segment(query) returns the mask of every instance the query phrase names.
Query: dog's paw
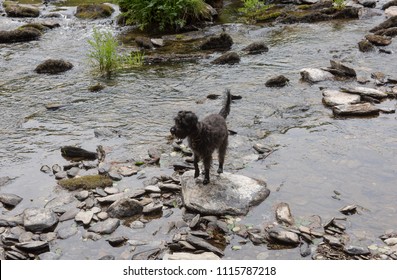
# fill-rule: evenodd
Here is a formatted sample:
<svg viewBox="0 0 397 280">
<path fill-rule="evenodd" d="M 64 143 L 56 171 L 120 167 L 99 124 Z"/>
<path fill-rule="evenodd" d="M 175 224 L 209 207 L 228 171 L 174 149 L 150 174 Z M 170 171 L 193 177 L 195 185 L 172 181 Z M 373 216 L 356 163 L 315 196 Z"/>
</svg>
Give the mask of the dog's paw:
<svg viewBox="0 0 397 280">
<path fill-rule="evenodd" d="M 203 185 L 206 185 L 210 182 L 209 179 L 204 179 L 203 181 Z"/>
<path fill-rule="evenodd" d="M 218 168 L 217 173 L 219 174 L 223 173 L 223 168 Z"/>
<path fill-rule="evenodd" d="M 200 174 L 201 173 L 196 171 L 194 175 L 194 179 L 195 178 L 199 177 Z"/>
</svg>

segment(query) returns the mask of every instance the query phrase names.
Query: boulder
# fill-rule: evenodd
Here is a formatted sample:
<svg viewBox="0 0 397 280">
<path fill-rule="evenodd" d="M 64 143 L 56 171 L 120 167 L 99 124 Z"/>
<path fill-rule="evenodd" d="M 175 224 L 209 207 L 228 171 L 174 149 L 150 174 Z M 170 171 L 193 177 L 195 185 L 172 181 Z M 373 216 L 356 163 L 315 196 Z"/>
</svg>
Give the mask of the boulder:
<svg viewBox="0 0 397 280">
<path fill-rule="evenodd" d="M 110 17 L 114 11 L 114 10 L 111 6 L 104 4 L 82 4 L 84 5 L 80 5 L 77 7 L 75 16 L 78 18 L 83 19 L 97 19 Z"/>
<path fill-rule="evenodd" d="M 58 218 L 56 214 L 52 210 L 48 209 L 32 208 L 28 208 L 22 213 L 24 214 L 23 223 L 26 230 L 36 233 L 39 232 L 43 232 L 52 230 L 58 222 Z"/>
<path fill-rule="evenodd" d="M 62 60 L 47 59 L 49 60 L 47 60 L 40 64 L 35 68 L 35 72 L 39 73 L 40 74 L 56 74 L 64 72 L 69 70 L 73 68 L 73 65 L 69 62 L 65 61 L 61 59 Z"/>
<path fill-rule="evenodd" d="M 230 35 L 226 33 L 222 33 L 221 35 L 217 36 L 213 36 L 207 39 L 200 47 L 201 50 L 206 50 L 225 51 L 230 50 L 232 45 L 233 45 L 233 40 Z"/>
<path fill-rule="evenodd" d="M 387 28 L 397 27 L 397 16 L 393 16 L 383 22 L 370 30 L 370 32 L 376 32 L 383 29 L 389 29 Z"/>
<path fill-rule="evenodd" d="M 338 61 L 330 60 L 331 67 L 329 68 L 323 69 L 333 74 L 341 77 L 345 77 L 352 78 L 356 77 L 356 71 L 352 68 L 345 65 Z"/>
<path fill-rule="evenodd" d="M 10 43 L 25 42 L 34 40 L 38 40 L 41 36 L 42 35 L 40 31 L 35 28 L 24 28 L 22 29 L 17 29 L 9 31 L 0 31 L 0 43 Z"/>
<path fill-rule="evenodd" d="M 223 215 L 227 214 L 238 215 L 245 215 L 251 206 L 258 204 L 267 198 L 270 193 L 266 186 L 266 183 L 255 180 L 246 176 L 227 173 L 223 173 L 219 175 L 210 174 L 211 181 L 208 185 L 203 185 L 202 180 L 194 178 L 194 170 L 183 173 L 181 178 L 182 192 L 184 203 L 187 208 L 203 214 L 216 215 Z"/>
<path fill-rule="evenodd" d="M 368 41 L 374 45 L 379 46 L 385 46 L 390 45 L 392 41 L 390 37 L 383 36 L 379 35 L 369 34 L 370 35 L 366 35 L 365 37 Z"/>
<path fill-rule="evenodd" d="M 240 58 L 238 54 L 235 52 L 228 52 L 224 54 L 217 58 L 213 61 L 210 63 L 215 64 L 221 65 L 228 64 L 235 64 L 240 62 Z"/>
<path fill-rule="evenodd" d="M 107 211 L 110 217 L 115 218 L 123 218 L 141 214 L 143 210 L 143 206 L 136 200 L 127 198 L 121 198 L 110 205 Z"/>
<path fill-rule="evenodd" d="M 300 73 L 302 80 L 311 83 L 315 83 L 327 80 L 331 80 L 335 77 L 332 74 L 326 71 L 320 69 L 312 68 L 304 68 L 300 70 Z"/>
<path fill-rule="evenodd" d="M 7 2 L 4 4 L 5 10 L 5 11 L 8 17 L 16 17 L 20 18 L 25 17 L 37 17 L 41 14 L 38 8 L 29 5 L 25 5 L 15 4 L 11 2 Z"/>
<path fill-rule="evenodd" d="M 385 10 L 385 14 L 388 18 L 389 17 L 397 16 L 397 6 L 392 6 L 388 8 Z"/>
<path fill-rule="evenodd" d="M 328 89 L 323 91 L 323 103 L 328 106 L 334 106 L 346 104 L 351 104 L 358 103 L 362 100 L 361 99 L 360 95 L 347 93 L 336 90 L 328 90 Z"/>
</svg>

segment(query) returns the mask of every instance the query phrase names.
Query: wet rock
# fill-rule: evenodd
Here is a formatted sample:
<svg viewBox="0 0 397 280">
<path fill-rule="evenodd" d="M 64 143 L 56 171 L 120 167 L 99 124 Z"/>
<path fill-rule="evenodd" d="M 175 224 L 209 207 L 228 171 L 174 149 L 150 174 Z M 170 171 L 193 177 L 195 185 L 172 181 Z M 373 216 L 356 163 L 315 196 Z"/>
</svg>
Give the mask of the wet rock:
<svg viewBox="0 0 397 280">
<path fill-rule="evenodd" d="M 22 29 L 18 29 L 9 31 L 6 31 L 0 30 L 0 43 L 9 43 L 26 42 L 36 40 L 38 40 L 41 36 L 42 35 L 40 31 L 34 28 L 26 28 Z"/>
<path fill-rule="evenodd" d="M 218 255 L 218 256 L 222 256 L 224 255 L 223 251 L 216 247 L 212 245 L 203 239 L 192 235 L 190 234 L 188 234 L 185 240 L 197 248 L 205 249 L 206 250 L 214 253 Z"/>
<path fill-rule="evenodd" d="M 335 237 L 331 235 L 324 235 L 323 237 L 324 241 L 330 245 L 331 247 L 342 248 L 343 246 L 343 244 L 340 238 Z"/>
<path fill-rule="evenodd" d="M 22 215 L 14 216 L 8 216 L 0 215 L 0 226 L 5 227 L 10 227 L 19 225 L 23 225 L 23 217 Z"/>
<path fill-rule="evenodd" d="M 19 196 L 14 194 L 2 193 L 0 195 L 0 202 L 4 204 L 5 206 L 10 207 L 14 207 L 20 203 L 23 199 L 23 198 Z"/>
<path fill-rule="evenodd" d="M 74 219 L 77 214 L 77 213 L 81 212 L 78 210 L 80 209 L 74 208 L 68 210 L 59 217 L 59 221 L 61 222 L 69 220 Z"/>
<path fill-rule="evenodd" d="M 93 211 L 89 210 L 87 211 L 80 211 L 80 212 L 76 214 L 75 219 L 77 222 L 81 222 L 85 225 L 91 224 L 90 223 L 92 219 L 94 214 Z"/>
<path fill-rule="evenodd" d="M 288 204 L 283 202 L 280 202 L 276 207 L 276 212 L 275 210 L 276 216 L 276 218 L 279 223 L 289 226 L 293 225 L 295 222 L 293 217 L 292 216 L 290 208 Z"/>
<path fill-rule="evenodd" d="M 49 243 L 45 241 L 29 241 L 31 242 L 27 242 L 19 243 L 15 244 L 15 247 L 25 252 L 30 252 L 38 254 L 46 252 L 50 251 L 49 250 Z"/>
<path fill-rule="evenodd" d="M 61 154 L 65 159 L 73 161 L 91 160 L 95 160 L 98 159 L 98 153 L 96 152 L 87 151 L 87 150 L 78 147 L 70 146 L 65 146 L 61 147 Z"/>
<path fill-rule="evenodd" d="M 51 168 L 47 165 L 43 165 L 40 169 L 41 172 L 46 173 L 50 173 L 51 172 Z"/>
<path fill-rule="evenodd" d="M 311 83 L 315 83 L 327 80 L 331 80 L 335 77 L 332 74 L 326 71 L 320 69 L 312 68 L 304 68 L 300 70 L 300 73 L 302 80 Z"/>
<path fill-rule="evenodd" d="M 256 54 L 260 54 L 264 52 L 268 52 L 269 50 L 269 49 L 264 42 L 254 42 L 252 43 L 246 47 L 241 50 L 244 51 L 251 55 Z"/>
<path fill-rule="evenodd" d="M 383 22 L 377 26 L 371 29 L 370 32 L 376 32 L 383 29 L 389 29 L 387 28 L 397 27 L 397 16 L 393 16 Z"/>
<path fill-rule="evenodd" d="M 190 253 L 174 252 L 176 253 L 168 254 L 168 253 L 163 256 L 163 260 L 219 260 L 222 259 L 215 254 L 211 252 L 206 252 L 198 254 Z"/>
<path fill-rule="evenodd" d="M 137 189 L 132 191 L 114 194 L 115 195 L 109 195 L 105 197 L 101 197 L 97 198 L 98 202 L 103 203 L 112 203 L 123 198 L 135 198 L 141 196 L 145 194 L 145 190 L 141 189 Z"/>
<path fill-rule="evenodd" d="M 65 171 L 62 171 L 55 173 L 55 179 L 59 180 L 66 179 L 67 177 L 67 172 Z"/>
<path fill-rule="evenodd" d="M 378 99 L 380 99 L 388 97 L 387 93 L 384 92 L 380 90 L 371 88 L 363 87 L 356 87 L 352 88 L 342 88 L 340 89 L 344 92 L 355 94 L 358 94 L 363 97 L 366 96 Z"/>
<path fill-rule="evenodd" d="M 68 177 L 72 177 L 71 178 L 75 177 L 79 174 L 80 170 L 81 169 L 77 167 L 73 167 L 66 172 Z"/>
<path fill-rule="evenodd" d="M 323 103 L 327 105 L 328 106 L 333 106 L 347 104 L 353 104 L 358 103 L 362 100 L 361 99 L 360 95 L 356 94 L 352 94 L 335 90 L 324 90 L 323 93 Z"/>
<path fill-rule="evenodd" d="M 60 255 L 53 252 L 47 252 L 40 254 L 38 257 L 39 260 L 59 260 L 61 256 Z"/>
<path fill-rule="evenodd" d="M 365 7 L 370 8 L 375 8 L 376 4 L 377 1 L 375 0 L 359 0 L 358 3 Z"/>
<path fill-rule="evenodd" d="M 153 203 L 153 202 L 146 205 L 144 206 L 142 212 L 144 214 L 152 214 L 156 213 L 161 212 L 163 208 L 163 204 L 161 203 Z"/>
<path fill-rule="evenodd" d="M 118 236 L 116 237 L 112 237 L 107 239 L 108 243 L 113 247 L 117 247 L 120 246 L 128 240 L 126 237 L 122 236 Z"/>
<path fill-rule="evenodd" d="M 122 180 L 122 176 L 117 172 L 115 171 L 111 171 L 107 174 L 109 178 L 115 181 L 120 181 Z"/>
<path fill-rule="evenodd" d="M 351 215 L 357 213 L 357 206 L 355 205 L 349 205 L 344 207 L 339 210 L 340 212 L 346 215 Z"/>
<path fill-rule="evenodd" d="M 365 40 L 361 40 L 358 44 L 359 50 L 362 52 L 370 52 L 375 50 L 375 48 L 371 43 L 371 42 L 366 39 Z"/>
<path fill-rule="evenodd" d="M 145 191 L 149 193 L 160 193 L 161 191 L 161 190 L 158 186 L 152 185 L 147 186 L 145 187 Z"/>
<path fill-rule="evenodd" d="M 110 217 L 115 218 L 123 218 L 141 214 L 143 210 L 143 206 L 136 200 L 127 198 L 121 198 L 110 205 L 107 211 Z"/>
<path fill-rule="evenodd" d="M 69 70 L 73 68 L 73 64 L 71 64 L 71 63 L 61 59 L 57 60 L 53 59 L 48 59 L 40 64 L 35 68 L 35 72 L 39 73 L 40 74 L 56 74 L 64 72 Z"/>
<path fill-rule="evenodd" d="M 370 252 L 368 248 L 361 247 L 357 246 L 353 246 L 352 245 L 348 246 L 345 246 L 344 248 L 344 252 L 350 255 L 366 255 L 370 254 Z"/>
<path fill-rule="evenodd" d="M 210 63 L 220 65 L 229 64 L 236 64 L 240 62 L 240 58 L 238 54 L 235 52 L 227 52 L 214 60 Z"/>
<path fill-rule="evenodd" d="M 329 68 L 323 69 L 335 75 L 343 77 L 347 77 L 351 78 L 356 77 L 356 71 L 352 68 L 345 65 L 338 61 L 330 60 L 331 67 Z"/>
<path fill-rule="evenodd" d="M 254 150 L 258 152 L 260 154 L 270 153 L 274 150 L 271 147 L 263 145 L 261 144 L 257 143 L 253 145 Z"/>
<path fill-rule="evenodd" d="M 265 86 L 268 87 L 283 87 L 288 84 L 286 83 L 289 82 L 289 79 L 282 75 L 281 75 L 270 78 L 267 82 L 266 80 Z"/>
<path fill-rule="evenodd" d="M 132 227 L 130 228 L 137 229 L 141 229 L 145 227 L 145 224 L 143 222 L 139 221 L 135 221 L 133 222 L 132 222 L 130 226 Z"/>
<path fill-rule="evenodd" d="M 139 48 L 144 49 L 153 49 L 154 47 L 154 46 L 150 38 L 148 37 L 137 37 L 136 36 L 135 41 Z"/>
<path fill-rule="evenodd" d="M 386 10 L 388 8 L 392 6 L 397 6 L 397 0 L 392 0 L 390 1 L 386 2 L 388 3 L 383 4 L 381 8 L 382 10 Z"/>
<path fill-rule="evenodd" d="M 284 244 L 294 245 L 298 245 L 300 242 L 299 235 L 293 232 L 281 229 L 282 228 L 274 227 L 276 228 L 272 228 L 267 231 L 271 240 Z"/>
<path fill-rule="evenodd" d="M 384 243 L 389 246 L 392 246 L 397 245 L 397 237 L 391 237 L 393 238 L 388 238 L 384 240 Z"/>
<path fill-rule="evenodd" d="M 99 175 L 86 175 L 88 176 L 83 176 L 76 178 L 67 179 L 63 179 L 59 181 L 58 182 L 59 185 L 69 190 L 86 189 L 92 189 L 110 187 L 113 185 L 113 181 L 109 178 L 105 176 Z"/>
<path fill-rule="evenodd" d="M 62 168 L 60 165 L 56 164 L 55 163 L 52 167 L 52 171 L 54 175 L 55 174 L 64 170 Z"/>
<path fill-rule="evenodd" d="M 110 195 L 119 193 L 120 192 L 118 188 L 114 187 L 108 187 L 104 189 L 105 193 Z"/>
<path fill-rule="evenodd" d="M 88 198 L 89 194 L 90 194 L 89 191 L 85 190 L 81 191 L 75 194 L 76 199 L 80 200 L 78 201 L 83 201 Z"/>
<path fill-rule="evenodd" d="M 155 259 L 156 256 L 161 252 L 161 248 L 156 248 L 152 249 L 146 249 L 141 252 L 139 252 L 133 255 L 131 259 L 134 260 L 148 260 Z"/>
<path fill-rule="evenodd" d="M 37 17 L 41 14 L 38 8 L 29 5 L 25 5 L 15 4 L 11 2 L 7 2 L 4 4 L 5 10 L 5 11 L 8 17 L 15 17 L 19 18 L 28 17 Z"/>
<path fill-rule="evenodd" d="M 200 47 L 201 50 L 208 50 L 221 51 L 225 51 L 230 50 L 232 45 L 233 45 L 233 40 L 230 35 L 226 33 L 222 33 L 221 35 L 208 38 Z"/>
<path fill-rule="evenodd" d="M 75 16 L 78 18 L 83 19 L 97 19 L 110 17 L 114 11 L 114 10 L 111 6 L 104 4 L 82 4 L 84 5 L 80 5 L 77 7 Z"/>
<path fill-rule="evenodd" d="M 24 213 L 23 223 L 26 230 L 33 232 L 43 232 L 51 230 L 55 227 L 58 222 L 58 218 L 56 214 L 52 210 L 48 209 L 33 208 L 29 208 L 24 210 L 23 215 Z"/>
<path fill-rule="evenodd" d="M 104 221 L 100 222 L 99 222 L 89 228 L 88 231 L 100 234 L 110 234 L 116 230 L 120 224 L 120 220 L 115 218 L 110 218 Z"/>
<path fill-rule="evenodd" d="M 390 37 L 394 37 L 397 36 L 397 27 L 393 27 L 391 28 L 383 29 L 376 32 L 375 31 L 375 35 L 386 36 Z"/>
<path fill-rule="evenodd" d="M 378 115 L 380 111 L 381 110 L 370 103 L 358 103 L 360 104 L 339 105 L 334 107 L 333 109 L 333 113 L 338 116 L 369 116 Z"/>
<path fill-rule="evenodd" d="M 370 35 L 366 35 L 365 37 L 368 41 L 374 45 L 379 46 L 385 46 L 390 45 L 392 41 L 390 37 L 383 36 L 379 35 L 369 34 Z"/>
<path fill-rule="evenodd" d="M 385 10 L 385 14 L 388 18 L 389 17 L 397 16 L 397 8 L 396 6 L 392 6 L 388 8 Z"/>
<path fill-rule="evenodd" d="M 315 10 L 310 12 L 306 12 L 300 15 L 295 15 L 291 14 L 281 19 L 280 22 L 289 24 L 301 22 L 315 23 L 316 22 L 326 21 L 338 19 L 358 19 L 360 15 L 360 8 L 356 7 L 345 7 L 344 9 L 324 8 L 325 9 Z"/>
<path fill-rule="evenodd" d="M 157 47 L 163 47 L 165 44 L 163 39 L 157 38 L 152 38 L 150 39 L 152 44 Z"/>
<path fill-rule="evenodd" d="M 138 169 L 134 167 L 131 167 L 123 166 L 118 168 L 118 173 L 124 177 L 129 177 L 133 175 L 136 175 L 138 173 Z"/>
<path fill-rule="evenodd" d="M 159 183 L 158 185 L 161 190 L 170 191 L 180 191 L 182 187 L 180 185 L 171 183 Z"/>
<path fill-rule="evenodd" d="M 250 178 L 245 176 L 227 173 L 223 173 L 219 175 L 210 174 L 211 181 L 208 185 L 203 185 L 201 180 L 193 179 L 194 171 L 188 171 L 183 174 L 181 178 L 182 192 L 183 199 L 186 207 L 203 214 L 218 215 L 230 214 L 235 215 L 246 214 L 251 206 L 255 205 L 261 202 L 268 196 L 270 192 L 267 188 L 265 183 Z"/>
</svg>

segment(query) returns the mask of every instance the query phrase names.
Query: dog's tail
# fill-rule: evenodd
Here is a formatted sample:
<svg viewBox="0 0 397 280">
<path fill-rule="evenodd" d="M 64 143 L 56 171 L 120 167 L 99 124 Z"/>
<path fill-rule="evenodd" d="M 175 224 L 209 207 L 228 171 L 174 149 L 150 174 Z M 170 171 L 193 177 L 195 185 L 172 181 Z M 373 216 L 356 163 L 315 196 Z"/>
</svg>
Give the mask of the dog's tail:
<svg viewBox="0 0 397 280">
<path fill-rule="evenodd" d="M 230 92 L 230 89 L 227 89 L 226 92 L 226 98 L 224 102 L 223 106 L 219 113 L 224 119 L 226 119 L 230 112 L 230 108 L 232 96 Z"/>
</svg>

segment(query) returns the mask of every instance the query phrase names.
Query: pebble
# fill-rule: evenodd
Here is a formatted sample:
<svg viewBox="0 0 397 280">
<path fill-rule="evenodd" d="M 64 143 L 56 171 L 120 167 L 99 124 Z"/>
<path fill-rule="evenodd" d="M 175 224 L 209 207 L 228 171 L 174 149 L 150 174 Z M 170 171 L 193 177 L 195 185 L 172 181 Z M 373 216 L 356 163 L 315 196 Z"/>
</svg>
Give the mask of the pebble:
<svg viewBox="0 0 397 280">
<path fill-rule="evenodd" d="M 119 189 L 115 187 L 106 187 L 104 190 L 106 193 L 110 195 L 113 194 L 119 193 Z"/>
<path fill-rule="evenodd" d="M 40 169 L 40 171 L 46 173 L 50 173 L 51 172 L 51 168 L 47 165 L 43 165 Z"/>
<path fill-rule="evenodd" d="M 162 211 L 163 205 L 162 203 L 153 203 L 153 202 L 146 205 L 144 206 L 142 212 L 144 214 L 150 214 Z"/>
<path fill-rule="evenodd" d="M 130 226 L 131 228 L 136 229 L 140 229 L 145 227 L 145 224 L 143 222 L 139 221 L 133 221 Z"/>
<path fill-rule="evenodd" d="M 110 234 L 116 230 L 119 227 L 120 223 L 120 219 L 110 218 L 104 221 L 100 222 L 99 222 L 89 228 L 88 231 L 100 234 Z"/>
<path fill-rule="evenodd" d="M 4 204 L 6 206 L 10 207 L 14 207 L 20 203 L 23 199 L 23 198 L 17 195 L 13 194 L 6 193 L 2 193 L 1 195 L 0 193 L 0 202 Z"/>
<path fill-rule="evenodd" d="M 388 245 L 388 246 L 392 246 L 397 245 L 397 238 L 395 237 L 393 238 L 389 238 L 384 240 L 384 243 Z"/>
<path fill-rule="evenodd" d="M 146 192 L 155 193 L 161 193 L 161 189 L 157 186 L 153 185 L 148 185 L 150 186 L 146 186 L 145 189 Z"/>
<path fill-rule="evenodd" d="M 82 222 L 85 225 L 91 224 L 90 223 L 92 219 L 94 214 L 93 211 L 89 210 L 87 211 L 81 211 L 75 216 L 75 220 L 78 222 Z"/>
<path fill-rule="evenodd" d="M 295 222 L 292 216 L 290 208 L 288 204 L 283 202 L 280 202 L 276 207 L 276 218 L 278 222 L 287 225 L 293 225 Z"/>
<path fill-rule="evenodd" d="M 79 201 L 83 201 L 88 198 L 89 195 L 89 191 L 85 190 L 78 192 L 75 196 Z"/>
</svg>

